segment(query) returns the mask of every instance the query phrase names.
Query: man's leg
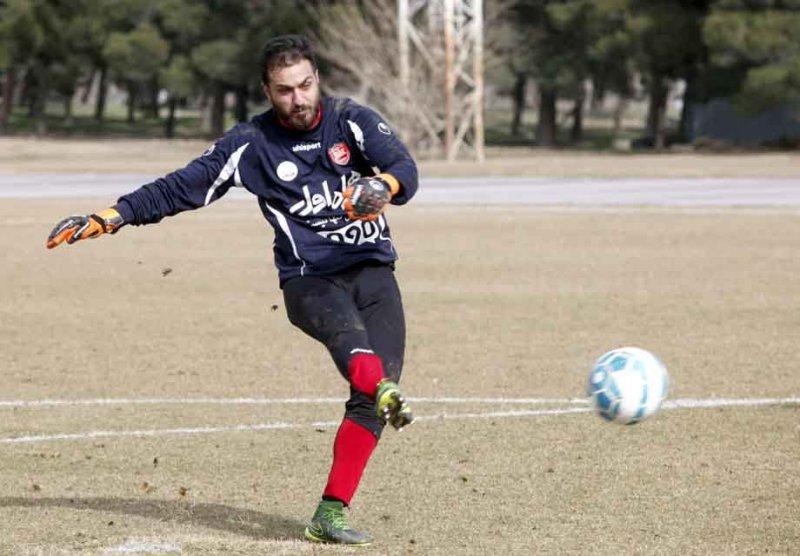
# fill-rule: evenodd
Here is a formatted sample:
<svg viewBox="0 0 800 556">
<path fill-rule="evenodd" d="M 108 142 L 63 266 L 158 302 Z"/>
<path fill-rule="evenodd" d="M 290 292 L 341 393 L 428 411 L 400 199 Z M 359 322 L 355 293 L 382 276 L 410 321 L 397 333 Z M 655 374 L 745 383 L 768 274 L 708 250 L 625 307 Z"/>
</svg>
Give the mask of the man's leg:
<svg viewBox="0 0 800 556">
<path fill-rule="evenodd" d="M 346 406 L 346 416 L 379 437 L 383 425 L 374 410 L 375 396 L 380 381 L 386 378 L 383 361 L 373 350 L 367 327 L 355 299 L 351 281 L 357 274 L 351 271 L 341 278 L 303 277 L 293 279 L 284 284 L 284 298 L 289 320 L 308 335 L 325 345 L 340 373 L 351 386 L 351 397 Z M 392 361 L 391 368 L 395 369 L 398 365 Z"/>
<path fill-rule="evenodd" d="M 351 385 L 351 396 L 346 405 L 345 417 L 334 441 L 334 456 L 323 498 L 305 535 L 309 540 L 350 544 L 367 544 L 372 541 L 368 536 L 353 530 L 346 525 L 341 508 L 349 504 L 357 488 L 366 465 L 377 443 L 383 424 L 375 412 L 375 395 L 378 384 L 385 376 L 381 360 L 372 352 L 366 327 L 346 283 L 324 278 L 304 277 L 289 281 L 284 287 L 284 296 L 290 321 L 326 346 L 331 354 L 339 370 Z"/>
<path fill-rule="evenodd" d="M 379 387 L 375 397 L 379 412 L 384 420 L 399 430 L 412 422 L 413 416 L 397 386 L 401 377 L 404 359 L 406 327 L 401 294 L 392 269 L 388 266 L 366 266 L 360 270 L 354 282 L 354 290 L 356 302 L 366 328 L 370 343 L 375 353 L 383 363 L 384 371 L 388 381 Z"/>
</svg>

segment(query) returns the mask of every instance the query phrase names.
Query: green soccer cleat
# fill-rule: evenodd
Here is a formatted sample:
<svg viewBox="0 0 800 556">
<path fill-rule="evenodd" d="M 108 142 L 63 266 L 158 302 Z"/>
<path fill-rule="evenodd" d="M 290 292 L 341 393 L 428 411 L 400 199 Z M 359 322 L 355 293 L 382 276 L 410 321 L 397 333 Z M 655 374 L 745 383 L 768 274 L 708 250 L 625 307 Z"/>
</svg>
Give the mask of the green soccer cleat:
<svg viewBox="0 0 800 556">
<path fill-rule="evenodd" d="M 376 395 L 376 409 L 379 418 L 390 424 L 399 431 L 413 422 L 414 418 L 410 408 L 406 402 L 404 397 L 397 384 L 385 378 L 379 383 Z"/>
<path fill-rule="evenodd" d="M 310 524 L 306 527 L 304 535 L 306 539 L 312 542 L 338 544 L 356 546 L 369 546 L 373 541 L 369 535 L 356 531 L 348 526 L 344 512 L 344 502 L 323 500 L 319 504 Z"/>
</svg>

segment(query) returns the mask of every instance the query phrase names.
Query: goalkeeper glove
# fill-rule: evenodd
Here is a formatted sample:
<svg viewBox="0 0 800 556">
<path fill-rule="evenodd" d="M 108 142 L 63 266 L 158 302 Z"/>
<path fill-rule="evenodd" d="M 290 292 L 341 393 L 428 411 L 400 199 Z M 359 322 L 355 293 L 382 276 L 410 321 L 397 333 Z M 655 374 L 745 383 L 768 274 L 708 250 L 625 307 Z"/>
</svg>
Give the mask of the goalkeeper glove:
<svg viewBox="0 0 800 556">
<path fill-rule="evenodd" d="M 367 221 L 376 220 L 385 209 L 393 196 L 399 191 L 400 185 L 395 177 L 385 173 L 370 177 L 357 178 L 351 181 L 343 194 L 345 199 L 343 206 L 348 218 L 352 220 L 362 220 Z"/>
<path fill-rule="evenodd" d="M 113 208 L 109 208 L 100 212 L 89 215 L 74 215 L 61 220 L 53 229 L 48 237 L 47 248 L 52 249 L 65 241 L 69 244 L 85 239 L 98 237 L 105 233 L 115 233 L 125 224 L 124 220 L 117 210 Z"/>
</svg>

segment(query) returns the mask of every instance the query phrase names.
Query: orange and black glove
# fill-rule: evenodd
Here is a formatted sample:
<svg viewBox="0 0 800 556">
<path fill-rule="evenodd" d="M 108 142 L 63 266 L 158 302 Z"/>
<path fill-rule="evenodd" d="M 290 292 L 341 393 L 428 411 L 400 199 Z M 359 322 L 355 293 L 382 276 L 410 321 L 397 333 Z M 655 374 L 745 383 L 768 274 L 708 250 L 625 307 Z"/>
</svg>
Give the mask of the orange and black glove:
<svg viewBox="0 0 800 556">
<path fill-rule="evenodd" d="M 375 221 L 385 209 L 387 205 L 400 189 L 400 185 L 397 179 L 389 174 L 383 173 L 375 176 L 358 178 L 350 181 L 343 195 L 345 199 L 343 206 L 349 220 Z"/>
<path fill-rule="evenodd" d="M 125 223 L 121 215 L 113 208 L 109 208 L 100 212 L 89 215 L 74 215 L 61 220 L 53 229 L 47 238 L 47 248 L 51 249 L 66 241 L 69 245 L 80 240 L 98 237 L 105 233 L 116 233 Z"/>
</svg>

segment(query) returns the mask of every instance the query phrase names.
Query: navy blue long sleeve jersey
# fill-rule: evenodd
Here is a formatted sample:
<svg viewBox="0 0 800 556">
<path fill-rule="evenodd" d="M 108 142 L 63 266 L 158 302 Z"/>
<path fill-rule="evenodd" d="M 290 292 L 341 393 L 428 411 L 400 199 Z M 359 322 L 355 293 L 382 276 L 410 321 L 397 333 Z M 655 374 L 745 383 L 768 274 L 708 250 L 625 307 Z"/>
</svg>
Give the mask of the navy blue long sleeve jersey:
<svg viewBox="0 0 800 556">
<path fill-rule="evenodd" d="M 158 222 L 164 217 L 205 206 L 221 197 L 232 187 L 242 187 L 256 196 L 264 216 L 275 230 L 274 255 L 281 285 L 291 277 L 331 274 L 368 259 L 391 264 L 397 257 L 385 216 L 370 222 L 347 220 L 343 207 L 343 193 L 350 177 L 373 175 L 377 171 L 392 174 L 402 186 L 391 202 L 397 205 L 405 204 L 415 193 L 418 185 L 416 164 L 406 148 L 377 113 L 348 99 L 327 97 L 321 100 L 321 122 L 309 131 L 297 131 L 282 125 L 273 109 L 253 118 L 250 123 L 235 126 L 202 155 L 187 166 L 121 197 L 115 206 L 127 223 L 140 225 Z"/>
</svg>

